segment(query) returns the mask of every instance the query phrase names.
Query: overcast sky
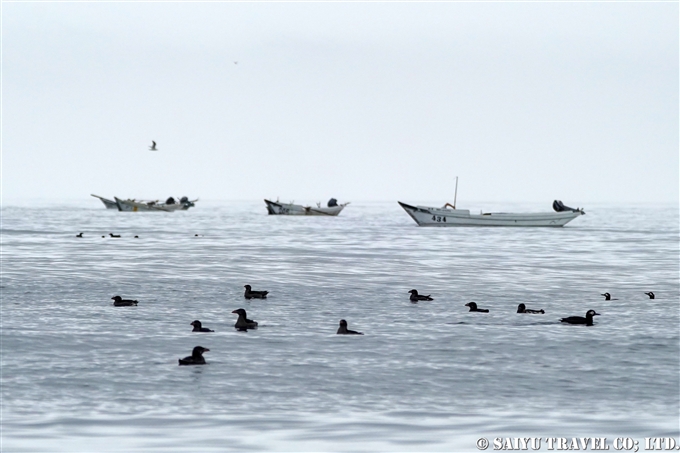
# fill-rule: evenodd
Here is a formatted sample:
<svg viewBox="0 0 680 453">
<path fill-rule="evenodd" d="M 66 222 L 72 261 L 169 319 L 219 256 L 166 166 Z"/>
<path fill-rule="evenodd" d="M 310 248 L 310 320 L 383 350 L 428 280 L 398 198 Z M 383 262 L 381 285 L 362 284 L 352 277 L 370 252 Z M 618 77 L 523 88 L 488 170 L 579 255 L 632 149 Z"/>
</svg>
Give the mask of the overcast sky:
<svg viewBox="0 0 680 453">
<path fill-rule="evenodd" d="M 78 199 L 93 193 L 109 197 L 164 198 L 170 195 L 230 200 L 253 200 L 269 197 L 310 202 L 335 197 L 341 200 L 452 201 L 456 175 L 460 177 L 458 203 L 463 209 L 469 201 L 543 201 L 548 207 L 556 197 L 571 205 L 583 202 L 677 202 L 679 192 L 678 3 L 4 3 L 2 7 L 2 194 L 4 202 L 29 198 Z M 158 143 L 159 152 L 147 151 L 152 139 Z"/>
</svg>

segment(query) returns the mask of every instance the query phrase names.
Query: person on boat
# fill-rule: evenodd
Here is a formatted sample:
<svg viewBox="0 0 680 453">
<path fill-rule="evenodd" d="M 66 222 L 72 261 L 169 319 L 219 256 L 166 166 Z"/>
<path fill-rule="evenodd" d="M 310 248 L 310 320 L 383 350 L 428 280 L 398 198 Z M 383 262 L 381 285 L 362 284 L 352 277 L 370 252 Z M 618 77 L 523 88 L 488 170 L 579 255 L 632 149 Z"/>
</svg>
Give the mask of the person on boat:
<svg viewBox="0 0 680 453">
<path fill-rule="evenodd" d="M 168 205 L 172 205 L 176 203 L 175 199 L 173 197 L 169 197 L 166 201 L 165 204 Z"/>
<path fill-rule="evenodd" d="M 327 205 L 329 208 L 332 207 L 336 207 L 338 206 L 337 199 L 333 198 L 332 198 L 328 201 Z"/>
</svg>

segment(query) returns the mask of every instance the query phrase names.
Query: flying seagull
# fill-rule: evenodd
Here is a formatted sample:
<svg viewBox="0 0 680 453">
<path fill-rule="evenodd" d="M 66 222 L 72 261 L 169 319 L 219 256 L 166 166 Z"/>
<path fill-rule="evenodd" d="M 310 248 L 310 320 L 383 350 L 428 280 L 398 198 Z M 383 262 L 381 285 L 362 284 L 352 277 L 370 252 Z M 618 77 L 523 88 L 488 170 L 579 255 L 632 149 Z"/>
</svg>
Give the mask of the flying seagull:
<svg viewBox="0 0 680 453">
<path fill-rule="evenodd" d="M 149 147 L 149 150 L 153 151 L 157 151 L 158 149 L 156 147 L 156 142 L 154 141 L 152 141 L 152 146 Z"/>
</svg>

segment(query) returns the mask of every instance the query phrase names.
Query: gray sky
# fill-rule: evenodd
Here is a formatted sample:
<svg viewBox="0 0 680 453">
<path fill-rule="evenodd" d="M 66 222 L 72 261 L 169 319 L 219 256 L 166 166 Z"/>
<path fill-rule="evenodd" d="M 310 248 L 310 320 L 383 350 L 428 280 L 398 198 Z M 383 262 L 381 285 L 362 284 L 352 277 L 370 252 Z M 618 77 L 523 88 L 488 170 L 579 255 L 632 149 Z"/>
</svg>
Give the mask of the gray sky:
<svg viewBox="0 0 680 453">
<path fill-rule="evenodd" d="M 452 201 L 456 174 L 460 177 L 458 205 L 464 209 L 468 201 L 544 201 L 547 207 L 556 197 L 571 205 L 582 201 L 677 202 L 679 192 L 678 3 L 2 3 L 2 194 L 4 200 L 31 198 L 75 199 L 94 193 L 105 196 L 163 198 L 172 195 L 219 199 L 256 199 L 268 197 L 311 202 L 334 196 L 341 200 Z M 159 153 L 147 151 L 152 140 L 158 141 Z"/>
</svg>

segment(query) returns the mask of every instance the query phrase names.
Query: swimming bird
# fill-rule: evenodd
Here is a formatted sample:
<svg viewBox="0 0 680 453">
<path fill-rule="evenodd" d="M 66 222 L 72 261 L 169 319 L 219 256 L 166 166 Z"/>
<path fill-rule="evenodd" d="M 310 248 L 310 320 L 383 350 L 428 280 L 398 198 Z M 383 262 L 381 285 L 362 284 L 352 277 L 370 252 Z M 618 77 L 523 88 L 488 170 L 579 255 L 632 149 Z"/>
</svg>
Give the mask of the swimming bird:
<svg viewBox="0 0 680 453">
<path fill-rule="evenodd" d="M 135 235 L 134 238 L 139 238 L 139 236 L 137 235 Z"/>
<path fill-rule="evenodd" d="M 615 298 L 611 298 L 611 297 L 610 293 L 606 292 L 606 293 L 600 295 L 604 296 L 606 301 L 615 300 L 619 300 Z"/>
<path fill-rule="evenodd" d="M 655 299 L 655 294 L 652 292 L 645 292 L 645 294 L 649 296 L 650 299 Z"/>
<path fill-rule="evenodd" d="M 81 231 L 80 233 L 76 235 L 76 237 L 81 238 L 83 237 L 83 233 Z"/>
<path fill-rule="evenodd" d="M 113 233 L 109 233 L 109 236 L 112 238 L 119 238 L 122 236 L 118 235 L 114 235 Z"/>
<path fill-rule="evenodd" d="M 238 319 L 234 327 L 240 330 L 253 329 L 258 328 L 258 322 L 254 321 L 247 318 L 247 314 L 245 310 L 240 308 L 231 312 L 238 315 Z"/>
<path fill-rule="evenodd" d="M 114 302 L 113 305 L 117 307 L 126 306 L 137 306 L 139 301 L 135 300 L 126 300 L 121 298 L 121 297 L 117 295 L 111 298 Z"/>
<path fill-rule="evenodd" d="M 156 142 L 154 141 L 152 141 L 152 146 L 149 147 L 149 150 L 152 151 L 157 151 L 158 149 L 156 147 Z"/>
<path fill-rule="evenodd" d="M 202 327 L 202 323 L 198 320 L 196 320 L 189 324 L 194 327 L 192 331 L 193 332 L 213 332 L 215 331 L 204 327 Z"/>
<path fill-rule="evenodd" d="M 179 360 L 179 365 L 202 365 L 207 364 L 202 354 L 206 352 L 211 351 L 210 350 L 201 346 L 197 346 L 193 348 L 192 355 Z"/>
<path fill-rule="evenodd" d="M 586 317 L 574 316 L 560 319 L 561 322 L 572 324 L 584 324 L 588 326 L 593 326 L 593 316 L 600 315 L 593 310 L 587 310 Z"/>
<path fill-rule="evenodd" d="M 260 299 L 266 299 L 268 294 L 268 291 L 255 291 L 251 289 L 251 285 L 246 285 L 244 286 L 245 290 L 244 297 L 249 300 L 253 298 Z"/>
<path fill-rule="evenodd" d="M 348 325 L 346 320 L 342 319 L 339 323 L 339 327 L 337 331 L 337 334 L 346 334 L 363 335 L 363 333 L 351 330 L 348 330 L 347 325 Z"/>
<path fill-rule="evenodd" d="M 487 309 L 481 309 L 477 308 L 477 304 L 474 302 L 470 302 L 464 305 L 470 307 L 470 312 L 480 312 L 487 313 L 490 311 Z"/>
<path fill-rule="evenodd" d="M 532 309 L 526 309 L 526 308 L 525 304 L 521 303 L 518 306 L 517 313 L 538 314 L 543 314 L 545 313 L 543 309 L 538 310 Z"/>
<path fill-rule="evenodd" d="M 413 289 L 408 292 L 411 293 L 410 300 L 411 302 L 426 301 L 431 301 L 434 299 L 430 297 L 430 295 L 425 296 L 423 295 L 419 295 L 417 290 Z"/>
</svg>

